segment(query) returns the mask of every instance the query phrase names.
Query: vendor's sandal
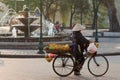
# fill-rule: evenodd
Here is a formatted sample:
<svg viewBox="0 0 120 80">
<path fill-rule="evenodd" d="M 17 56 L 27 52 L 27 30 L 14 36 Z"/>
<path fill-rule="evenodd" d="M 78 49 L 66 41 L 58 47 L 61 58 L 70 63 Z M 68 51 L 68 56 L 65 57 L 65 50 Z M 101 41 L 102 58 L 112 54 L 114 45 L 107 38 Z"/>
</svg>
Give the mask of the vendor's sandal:
<svg viewBox="0 0 120 80">
<path fill-rule="evenodd" d="M 81 75 L 79 71 L 74 71 L 74 75 L 78 75 L 76 76 Z"/>
</svg>

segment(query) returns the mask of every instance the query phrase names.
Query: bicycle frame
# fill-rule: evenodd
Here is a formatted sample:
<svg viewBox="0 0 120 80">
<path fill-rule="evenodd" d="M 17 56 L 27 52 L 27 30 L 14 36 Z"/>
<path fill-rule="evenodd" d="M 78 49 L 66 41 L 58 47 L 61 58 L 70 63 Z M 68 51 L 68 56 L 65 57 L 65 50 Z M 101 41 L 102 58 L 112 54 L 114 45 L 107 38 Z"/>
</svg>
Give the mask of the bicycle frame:
<svg viewBox="0 0 120 80">
<path fill-rule="evenodd" d="M 69 53 L 69 55 L 67 52 L 66 54 L 62 55 L 64 54 L 56 56 L 54 60 L 53 61 L 53 66 L 52 64 L 54 72 L 58 75 L 64 77 L 68 76 L 69 75 L 74 71 L 75 67 L 74 63 L 75 65 L 75 59 L 73 55 Z M 89 58 L 87 66 L 88 66 L 88 71 L 93 75 L 97 77 L 103 76 L 108 70 L 109 66 L 109 63 L 106 57 L 104 56 L 97 56 L 99 57 L 97 58 L 96 54 L 97 52 L 93 54 L 90 54 L 86 52 L 86 55 L 85 53 L 83 57 L 84 57 L 86 61 L 88 58 Z M 91 67 L 93 67 L 95 66 L 97 66 L 97 68 L 102 67 L 104 67 L 102 72 L 101 70 L 100 73 L 96 72 L 94 74 L 94 68 Z M 60 73 L 58 72 L 60 71 L 56 71 L 61 69 L 63 71 L 64 71 L 64 67 L 66 72 L 67 67 L 69 70 L 69 72 L 65 73 L 67 72 L 62 73 L 64 74 Z M 106 66 L 105 67 L 100 65 L 104 65 L 104 64 L 99 63 L 99 60 L 97 59 L 100 57 L 100 62 L 102 58 L 102 60 L 106 62 L 105 63 Z M 58 64 L 60 65 L 55 66 L 56 63 L 54 63 L 58 60 L 56 59 L 60 59 L 61 57 L 61 62 L 63 63 Z M 67 64 L 68 62 L 69 64 L 69 59 L 72 61 L 73 65 Z M 83 65 L 85 61 L 84 61 L 79 64 L 82 64 Z M 91 64 L 93 61 L 93 64 L 96 64 L 94 66 Z M 81 67 L 83 66 L 78 66 Z"/>
</svg>

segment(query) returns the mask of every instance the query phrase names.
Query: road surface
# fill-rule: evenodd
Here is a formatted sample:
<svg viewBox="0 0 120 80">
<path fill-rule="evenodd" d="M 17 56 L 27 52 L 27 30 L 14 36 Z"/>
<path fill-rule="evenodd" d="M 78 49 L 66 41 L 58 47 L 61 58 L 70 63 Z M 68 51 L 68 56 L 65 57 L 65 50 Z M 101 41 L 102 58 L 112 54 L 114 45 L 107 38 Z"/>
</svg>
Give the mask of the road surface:
<svg viewBox="0 0 120 80">
<path fill-rule="evenodd" d="M 55 74 L 52 69 L 52 62 L 48 63 L 44 58 L 28 58 L 24 59 L 16 58 L 1 58 L 0 61 L 0 80 L 120 80 L 120 56 L 111 56 L 107 57 L 109 61 L 110 65 L 109 71 L 103 76 L 101 77 L 95 77 L 93 76 L 88 72 L 86 62 L 81 72 L 82 75 L 80 76 L 76 76 L 72 74 L 70 76 L 66 77 L 60 77 Z"/>
</svg>

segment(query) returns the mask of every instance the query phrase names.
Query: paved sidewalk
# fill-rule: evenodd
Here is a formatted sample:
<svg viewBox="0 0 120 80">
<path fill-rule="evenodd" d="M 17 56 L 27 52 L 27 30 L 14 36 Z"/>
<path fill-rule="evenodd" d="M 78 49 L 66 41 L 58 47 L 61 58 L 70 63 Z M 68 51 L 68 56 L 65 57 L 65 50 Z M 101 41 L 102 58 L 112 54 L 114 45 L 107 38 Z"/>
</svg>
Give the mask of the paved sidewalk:
<svg viewBox="0 0 120 80">
<path fill-rule="evenodd" d="M 113 55 L 111 56 L 116 55 L 120 55 L 120 38 L 99 38 L 99 43 L 98 54 L 102 54 L 107 55 L 108 54 L 109 55 Z M 38 51 L 40 50 L 24 50 L 10 49 L 0 49 L 1 55 L 9 55 L 6 57 L 14 57 L 15 56 L 19 57 L 23 57 L 27 58 L 25 56 L 31 57 L 30 58 L 34 57 L 38 58 L 36 57 L 40 58 L 38 57 L 44 57 L 44 54 L 38 54 Z"/>
</svg>

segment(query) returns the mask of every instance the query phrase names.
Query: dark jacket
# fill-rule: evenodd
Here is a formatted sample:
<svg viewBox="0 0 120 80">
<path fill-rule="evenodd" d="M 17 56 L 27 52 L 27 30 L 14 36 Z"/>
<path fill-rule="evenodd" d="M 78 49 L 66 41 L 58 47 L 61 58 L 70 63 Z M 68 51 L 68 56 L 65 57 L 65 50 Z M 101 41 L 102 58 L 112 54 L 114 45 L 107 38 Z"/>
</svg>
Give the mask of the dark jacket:
<svg viewBox="0 0 120 80">
<path fill-rule="evenodd" d="M 80 31 L 74 31 L 73 34 L 73 43 L 75 43 L 79 45 L 80 45 L 81 52 L 85 52 L 84 51 L 87 47 L 89 44 L 89 40 L 88 40 L 82 35 Z"/>
</svg>

